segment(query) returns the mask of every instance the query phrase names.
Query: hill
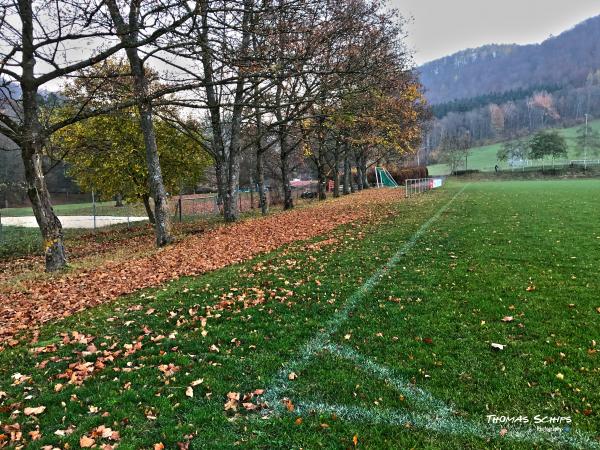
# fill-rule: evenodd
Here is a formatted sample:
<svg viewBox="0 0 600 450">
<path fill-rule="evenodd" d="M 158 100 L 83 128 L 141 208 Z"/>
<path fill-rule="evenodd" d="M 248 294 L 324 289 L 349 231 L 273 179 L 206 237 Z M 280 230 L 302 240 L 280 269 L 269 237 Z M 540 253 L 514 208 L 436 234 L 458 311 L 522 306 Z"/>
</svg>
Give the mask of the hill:
<svg viewBox="0 0 600 450">
<path fill-rule="evenodd" d="M 508 163 L 504 162 L 497 162 L 497 156 L 498 150 L 502 147 L 503 143 L 481 146 L 472 148 L 468 162 L 468 169 L 484 171 L 493 171 L 496 164 L 502 169 L 509 169 Z M 559 129 L 560 134 L 566 138 L 569 148 L 568 160 L 581 159 L 577 152 L 576 135 L 577 127 L 570 127 L 568 128 Z M 428 166 L 430 175 L 446 175 L 450 173 L 449 167 L 445 164 L 435 164 Z M 590 123 L 590 127 L 600 131 L 600 119 Z"/>
<path fill-rule="evenodd" d="M 530 91 L 537 88 L 547 89 L 584 85 L 589 75 L 600 69 L 600 16 L 589 19 L 555 37 L 551 37 L 540 44 L 524 45 L 489 45 L 473 49 L 469 49 L 425 64 L 419 68 L 422 83 L 426 89 L 427 97 L 431 104 L 436 104 L 512 91 Z"/>
</svg>

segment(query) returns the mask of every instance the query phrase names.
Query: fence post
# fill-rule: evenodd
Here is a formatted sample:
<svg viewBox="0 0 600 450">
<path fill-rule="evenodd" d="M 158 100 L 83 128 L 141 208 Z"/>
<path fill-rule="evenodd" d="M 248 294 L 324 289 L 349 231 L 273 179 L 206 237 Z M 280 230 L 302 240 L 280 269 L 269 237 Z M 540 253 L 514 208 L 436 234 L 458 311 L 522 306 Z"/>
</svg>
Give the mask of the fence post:
<svg viewBox="0 0 600 450">
<path fill-rule="evenodd" d="M 251 184 L 250 191 L 250 201 L 251 209 L 254 209 L 254 203 L 253 201 L 254 197 L 253 192 L 253 187 Z"/>
<path fill-rule="evenodd" d="M 4 241 L 3 240 L 3 232 L 2 217 L 2 213 L 0 209 L 0 242 Z"/>
<path fill-rule="evenodd" d="M 178 200 L 178 204 L 179 220 L 180 224 L 182 221 L 182 199 L 181 194 Z"/>
</svg>

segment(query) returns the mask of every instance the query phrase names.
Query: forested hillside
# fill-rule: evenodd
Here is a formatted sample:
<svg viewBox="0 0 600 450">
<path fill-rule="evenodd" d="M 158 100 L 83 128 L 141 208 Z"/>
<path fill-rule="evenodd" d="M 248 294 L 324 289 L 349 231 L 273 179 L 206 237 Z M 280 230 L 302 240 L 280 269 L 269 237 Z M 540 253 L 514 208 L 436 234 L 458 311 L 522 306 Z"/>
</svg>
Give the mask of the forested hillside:
<svg viewBox="0 0 600 450">
<path fill-rule="evenodd" d="M 600 16 L 596 16 L 555 37 L 552 37 L 540 44 L 526 45 L 490 45 L 474 49 L 469 49 L 426 64 L 420 68 L 421 80 L 425 87 L 429 101 L 433 104 L 444 103 L 459 99 L 464 99 L 509 91 L 529 90 L 533 88 L 552 86 L 560 87 L 584 84 L 589 74 L 600 68 Z"/>
<path fill-rule="evenodd" d="M 445 153 L 455 148 L 470 148 L 530 135 L 539 129 L 580 125 L 587 120 L 600 119 L 600 15 L 581 23 L 572 29 L 536 45 L 493 45 L 467 50 L 427 64 L 420 68 L 421 77 L 434 117 L 424 135 L 423 156 L 427 163 L 443 162 Z"/>
</svg>

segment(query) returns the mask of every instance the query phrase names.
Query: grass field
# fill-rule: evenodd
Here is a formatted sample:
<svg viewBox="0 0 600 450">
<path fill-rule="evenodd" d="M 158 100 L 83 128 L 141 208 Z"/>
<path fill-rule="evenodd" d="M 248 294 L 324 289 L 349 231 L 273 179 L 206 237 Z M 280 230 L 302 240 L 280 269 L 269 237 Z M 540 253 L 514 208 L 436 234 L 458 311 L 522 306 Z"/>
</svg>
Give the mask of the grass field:
<svg viewBox="0 0 600 450">
<path fill-rule="evenodd" d="M 507 162 L 497 162 L 497 152 L 502 148 L 502 143 L 472 148 L 468 162 L 468 168 L 473 170 L 488 171 L 493 171 L 497 163 L 501 169 L 510 169 Z M 579 159 L 583 158 L 578 152 L 576 140 L 578 126 L 576 127 L 566 128 L 557 130 L 566 138 L 569 147 L 568 160 Z M 447 175 L 450 171 L 448 165 L 444 164 L 436 164 L 427 166 L 431 176 L 442 175 Z M 590 122 L 589 127 L 600 131 L 600 120 Z M 546 161 L 551 164 L 551 160 Z"/>
<path fill-rule="evenodd" d="M 293 245 L 251 261 L 198 277 L 179 280 L 158 290 L 141 293 L 44 327 L 36 344 L 15 346 L 0 353 L 0 420 L 3 426 L 19 423 L 30 448 L 78 446 L 83 435 L 98 444 L 118 443 L 120 448 L 179 448 L 286 448 L 397 448 L 516 449 L 577 447 L 600 448 L 600 367 L 598 351 L 600 339 L 600 237 L 599 180 L 458 184 L 398 203 L 397 213 L 377 225 L 342 227 L 332 237 Z M 487 416 L 569 417 L 572 423 L 559 425 L 562 433 L 539 432 L 533 423 L 524 426 L 488 424 Z M 26 416 L 14 411 L 45 406 Z M 492 350 L 491 343 L 503 344 L 503 350 Z"/>
</svg>

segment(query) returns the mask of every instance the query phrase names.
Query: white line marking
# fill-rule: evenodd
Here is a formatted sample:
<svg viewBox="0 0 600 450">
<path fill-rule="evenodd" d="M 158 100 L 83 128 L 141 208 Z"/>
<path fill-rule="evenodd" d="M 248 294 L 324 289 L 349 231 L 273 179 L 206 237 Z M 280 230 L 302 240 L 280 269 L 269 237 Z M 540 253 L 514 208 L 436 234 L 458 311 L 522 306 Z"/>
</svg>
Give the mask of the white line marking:
<svg viewBox="0 0 600 450">
<path fill-rule="evenodd" d="M 499 428 L 486 424 L 480 424 L 457 417 L 440 417 L 434 413 L 429 414 L 398 410 L 383 409 L 377 410 L 354 406 L 325 404 L 317 402 L 300 402 L 295 404 L 294 414 L 307 416 L 314 412 L 325 414 L 334 414 L 339 418 L 349 421 L 362 423 L 404 427 L 408 425 L 415 428 L 428 430 L 440 433 L 461 436 L 468 435 L 483 439 L 494 438 L 499 438 Z M 569 433 L 541 433 L 532 428 L 510 428 L 503 439 L 511 440 L 524 441 L 534 444 L 551 443 L 583 449 L 596 449 L 600 447 L 593 437 L 577 431 Z"/>
<path fill-rule="evenodd" d="M 418 406 L 435 412 L 437 417 L 444 417 L 453 413 L 452 408 L 434 397 L 429 393 L 396 375 L 392 369 L 380 365 L 372 361 L 351 348 L 330 343 L 325 346 L 324 350 L 354 363 L 357 367 L 390 385 L 394 389 L 398 392 L 414 402 Z"/>
<path fill-rule="evenodd" d="M 266 392 L 264 400 L 270 407 L 262 412 L 263 416 L 278 415 L 286 411 L 281 401 L 285 392 L 290 390 L 288 374 L 293 371 L 297 372 L 306 367 L 314 356 L 320 352 L 327 351 L 352 362 L 366 372 L 384 381 L 420 406 L 432 409 L 429 413 L 422 413 L 389 409 L 375 410 L 355 406 L 335 405 L 313 402 L 298 402 L 295 406 L 295 414 L 309 414 L 314 411 L 325 413 L 333 413 L 346 420 L 377 424 L 404 426 L 408 424 L 413 427 L 462 436 L 469 435 L 481 438 L 497 438 L 499 430 L 495 426 L 488 424 L 480 424 L 453 416 L 452 408 L 422 389 L 412 385 L 395 374 L 393 370 L 375 363 L 352 349 L 329 342 L 332 335 L 336 333 L 352 312 L 380 282 L 384 275 L 396 266 L 403 256 L 414 247 L 419 239 L 467 187 L 466 184 L 452 199 L 423 224 L 411 238 L 347 300 L 342 309 L 338 310 L 321 330 L 301 348 L 296 359 L 289 361 L 283 365 L 276 375 L 272 385 Z M 600 445 L 590 436 L 580 432 L 555 434 L 541 433 L 531 428 L 521 429 L 512 428 L 503 438 L 536 443 L 545 443 L 549 442 L 586 449 L 599 449 Z"/>
<path fill-rule="evenodd" d="M 318 333 L 301 348 L 297 358 L 284 364 L 276 376 L 272 387 L 268 389 L 264 399 L 274 410 L 282 410 L 283 406 L 278 400 L 282 398 L 282 394 L 289 386 L 288 374 L 293 371 L 298 371 L 306 365 L 315 353 L 322 351 L 332 336 L 348 318 L 349 314 L 377 286 L 385 274 L 395 267 L 405 254 L 413 248 L 419 239 L 429 228 L 451 205 L 460 194 L 469 186 L 465 185 L 452 199 L 441 208 L 417 230 L 413 236 L 379 269 L 360 287 L 349 298 L 342 308 L 336 312 L 333 316 Z"/>
</svg>

